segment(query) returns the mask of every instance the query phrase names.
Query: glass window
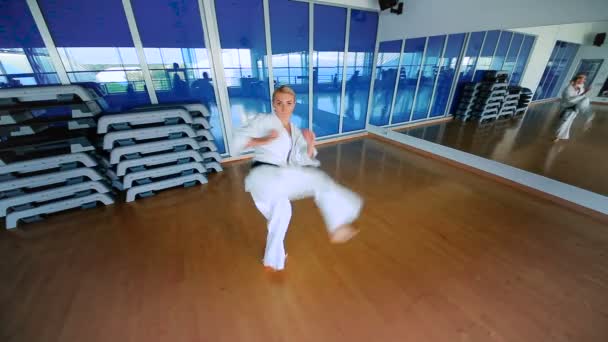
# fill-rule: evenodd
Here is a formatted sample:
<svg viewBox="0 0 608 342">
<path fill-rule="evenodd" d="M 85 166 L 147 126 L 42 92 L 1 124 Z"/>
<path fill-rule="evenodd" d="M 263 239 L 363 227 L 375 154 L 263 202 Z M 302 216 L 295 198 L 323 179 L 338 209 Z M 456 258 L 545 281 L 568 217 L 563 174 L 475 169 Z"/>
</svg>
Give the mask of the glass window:
<svg viewBox="0 0 608 342">
<path fill-rule="evenodd" d="M 373 104 L 371 112 L 370 124 L 380 126 L 389 124 L 389 115 L 395 84 L 397 77 L 397 70 L 399 63 L 400 54 L 401 50 L 402 40 L 393 40 L 395 41 L 380 42 L 379 47 L 376 65 L 376 73 L 373 92 Z"/>
<path fill-rule="evenodd" d="M 295 125 L 301 128 L 308 128 L 309 124 L 309 26 L 309 8 L 308 3 L 280 0 L 270 0 L 269 4 L 272 50 L 272 61 L 274 86 L 289 85 L 297 93 L 296 104 L 292 118 Z"/>
<path fill-rule="evenodd" d="M 315 28 L 313 45 L 313 131 L 320 137 L 339 133 L 339 120 L 343 62 L 346 25 L 346 9 L 322 5 L 314 5 L 314 20 Z"/>
<path fill-rule="evenodd" d="M 500 30 L 495 30 L 489 31 L 486 34 L 482 49 L 476 66 L 476 70 L 473 78 L 473 82 L 479 82 L 483 78 L 485 70 L 489 70 L 491 63 L 498 41 L 500 34 Z"/>
<path fill-rule="evenodd" d="M 442 35 L 443 36 L 437 36 L 429 37 L 423 64 L 413 112 L 413 120 L 418 120 L 426 118 L 428 116 L 430 103 L 438 73 L 439 66 L 444 46 L 446 36 Z"/>
<path fill-rule="evenodd" d="M 215 97 L 214 84 L 212 79 L 208 52 L 205 47 L 202 24 L 197 0 L 131 0 L 135 18 L 156 94 L 160 103 L 191 102 L 197 102 L 205 105 L 211 113 L 210 123 L 212 127 L 211 132 L 220 153 L 225 153 L 225 147 L 221 116 L 218 109 Z"/>
<path fill-rule="evenodd" d="M 550 70 L 557 53 L 559 49 L 557 47 L 557 42 L 549 58 L 547 65 L 544 70 L 541 79 L 537 88 L 534 95 L 533 100 L 542 99 L 544 99 L 544 92 L 545 84 L 549 75 Z"/>
<path fill-rule="evenodd" d="M 508 52 L 510 43 L 513 35 L 510 31 L 502 31 L 500 37 L 496 50 L 495 54 L 490 67 L 490 70 L 501 70 L 504 63 L 505 58 Z"/>
<path fill-rule="evenodd" d="M 0 88 L 24 86 L 29 85 L 58 84 L 59 80 L 35 23 L 25 1 L 1 1 L 0 6 L 0 13 L 4 13 L 0 18 Z"/>
<path fill-rule="evenodd" d="M 506 71 L 510 74 L 515 66 L 523 38 L 523 34 L 518 33 L 514 33 L 511 42 L 510 47 L 502 67 L 502 71 Z"/>
<path fill-rule="evenodd" d="M 109 107 L 106 111 L 117 112 L 126 110 L 139 105 L 149 104 L 149 97 L 146 91 L 140 66 L 131 38 L 121 0 L 109 0 L 104 2 L 69 0 L 59 2 L 52 0 L 39 0 L 39 4 L 69 78 L 71 82 L 78 83 L 82 82 L 91 83 L 102 93 Z"/>
<path fill-rule="evenodd" d="M 398 84 L 398 88 L 393 111 L 392 123 L 402 123 L 410 120 L 410 115 L 412 110 L 417 84 L 421 69 L 421 65 L 426 42 L 426 38 L 417 38 L 413 39 L 407 39 L 405 43 L 404 51 L 401 57 L 401 66 L 399 70 Z"/>
<path fill-rule="evenodd" d="M 347 70 L 346 97 L 344 102 L 345 108 L 343 120 L 343 132 L 347 132 L 351 131 L 364 129 L 366 125 L 366 117 L 373 64 L 373 57 L 376 39 L 376 35 L 378 23 L 378 14 L 373 12 L 352 10 L 350 21 L 349 46 L 347 57 Z"/>
<path fill-rule="evenodd" d="M 555 74 L 550 85 L 547 90 L 547 94 L 550 98 L 559 96 L 561 89 L 571 65 L 577 53 L 579 46 L 578 44 L 564 42 L 564 52 L 559 59 L 556 60 L 556 65 L 554 73 Z"/>
<path fill-rule="evenodd" d="M 272 111 L 270 100 L 268 72 L 268 66 L 265 60 L 267 56 L 264 23 L 264 16 L 262 0 L 236 1 L 215 0 L 215 4 L 224 70 L 224 74 L 227 84 L 227 89 L 231 107 L 232 124 L 236 128 L 241 126 L 241 115 L 260 113 L 268 113 Z"/>
<path fill-rule="evenodd" d="M 475 32 L 470 34 L 467 49 L 462 59 L 460 70 L 455 92 L 450 109 L 450 113 L 453 113 L 458 103 L 464 84 L 472 81 L 475 66 L 481 47 L 485 32 Z"/>
<path fill-rule="evenodd" d="M 445 51 L 440 63 L 440 70 L 432 106 L 431 107 L 431 117 L 443 116 L 445 113 L 446 107 L 453 81 L 455 76 L 457 63 L 464 44 L 465 34 L 461 33 L 462 34 L 453 34 L 448 36 L 448 40 Z"/>
<path fill-rule="evenodd" d="M 533 36 L 526 35 L 523 40 L 516 64 L 514 68 L 513 72 L 511 76 L 510 85 L 519 85 L 530 54 L 532 50 L 533 44 L 534 46 L 535 37 Z"/>
</svg>

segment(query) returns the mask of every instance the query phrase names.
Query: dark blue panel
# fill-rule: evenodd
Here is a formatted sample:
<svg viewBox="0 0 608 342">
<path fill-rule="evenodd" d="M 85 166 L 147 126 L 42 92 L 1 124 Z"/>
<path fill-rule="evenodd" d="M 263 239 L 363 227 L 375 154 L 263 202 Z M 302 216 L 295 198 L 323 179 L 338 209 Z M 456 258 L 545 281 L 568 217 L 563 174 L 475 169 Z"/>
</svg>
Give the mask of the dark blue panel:
<svg viewBox="0 0 608 342">
<path fill-rule="evenodd" d="M 453 114 L 458 104 L 464 83 L 472 82 L 474 72 L 476 63 L 481 47 L 485 32 L 475 32 L 470 34 L 469 43 L 461 64 L 458 81 L 457 81 L 455 93 L 450 108 L 450 114 Z"/>
<path fill-rule="evenodd" d="M 283 0 L 270 0 L 269 5 L 272 46 L 272 58 L 274 86 L 288 85 L 297 93 L 296 104 L 292 118 L 292 123 L 301 128 L 308 128 L 309 124 L 309 5 L 302 2 Z"/>
<path fill-rule="evenodd" d="M 198 48 L 204 48 L 204 42 L 202 24 L 197 0 L 131 0 L 132 5 L 140 36 L 142 42 L 145 47 L 155 47 Z"/>
<path fill-rule="evenodd" d="M 270 0 L 269 5 L 272 47 L 273 54 L 285 53 L 299 51 L 308 51 L 309 47 L 309 7 L 308 3 L 286 0 Z"/>
<path fill-rule="evenodd" d="M 429 37 L 418 88 L 413 113 L 413 120 L 418 120 L 426 118 L 429 111 L 429 107 L 438 70 L 441 56 L 446 36 L 432 36 L 434 37 Z"/>
<path fill-rule="evenodd" d="M 394 89 L 397 78 L 397 70 L 399 62 L 402 40 L 380 42 L 376 68 L 376 76 L 374 84 L 372 106 L 370 124 L 379 126 L 388 125 L 390 116 L 390 109 L 393 97 Z"/>
<path fill-rule="evenodd" d="M 314 46 L 313 65 L 313 131 L 320 137 L 339 133 L 339 122 L 342 76 L 342 67 L 345 41 L 346 9 L 321 5 L 314 5 L 314 20 L 315 28 L 313 46 Z"/>
<path fill-rule="evenodd" d="M 346 18 L 346 9 L 344 8 L 321 5 L 315 5 L 314 8 L 314 51 L 343 51 L 344 49 Z"/>
<path fill-rule="evenodd" d="M 33 18 L 25 1 L 23 0 L 0 0 L 0 33 L 0 48 L 29 48 L 27 47 L 37 48 L 44 47 L 44 44 L 36 26 Z"/>
<path fill-rule="evenodd" d="M 378 14 L 375 12 L 362 11 L 353 9 L 351 13 L 349 51 L 356 52 L 366 52 L 373 51 L 375 47 L 376 38 L 378 23 Z"/>
<path fill-rule="evenodd" d="M 524 70 L 526 65 L 533 46 L 535 40 L 535 36 L 528 36 L 527 34 L 524 38 L 515 67 L 511 76 L 510 85 L 519 85 Z"/>
<path fill-rule="evenodd" d="M 407 39 L 405 43 L 404 51 L 401 57 L 401 64 L 398 81 L 398 88 L 394 106 L 391 124 L 405 122 L 410 120 L 410 116 L 413 106 L 414 97 L 416 93 L 416 89 L 421 67 L 426 38 L 415 38 L 413 39 Z"/>
<path fill-rule="evenodd" d="M 506 31 L 502 31 L 495 54 L 490 67 L 490 70 L 501 70 L 504 63 L 505 58 L 507 54 L 512 37 L 513 33 Z"/>
<path fill-rule="evenodd" d="M 40 7 L 52 36 L 57 47 L 132 47 L 133 44 L 121 0 L 90 1 L 74 0 L 38 0 Z"/>
<path fill-rule="evenodd" d="M 489 70 L 490 66 L 494 52 L 496 48 L 500 34 L 500 30 L 495 30 L 487 32 L 479 58 L 477 62 L 476 69 L 473 79 L 474 82 L 478 82 L 482 79 L 484 74 L 484 70 Z"/>
<path fill-rule="evenodd" d="M 441 116 L 445 114 L 447 103 L 454 78 L 460 54 L 462 50 L 464 42 L 465 34 L 454 34 L 448 36 L 448 40 L 445 52 L 441 62 L 441 70 L 439 74 L 435 95 L 431 109 L 431 117 Z"/>
<path fill-rule="evenodd" d="M 215 5 L 218 28 L 221 33 L 220 40 L 222 49 L 255 49 L 261 53 L 265 53 L 266 46 L 265 39 L 263 5 L 261 0 L 244 0 L 236 1 L 216 0 Z"/>
<path fill-rule="evenodd" d="M 351 10 L 351 17 L 349 39 L 349 46 L 347 60 L 347 80 L 346 87 L 345 112 L 343 120 L 343 132 L 347 132 L 357 130 L 364 129 L 366 125 L 366 117 L 371 80 L 373 61 L 373 56 L 375 45 L 378 17 L 377 13 L 354 10 Z"/>
</svg>

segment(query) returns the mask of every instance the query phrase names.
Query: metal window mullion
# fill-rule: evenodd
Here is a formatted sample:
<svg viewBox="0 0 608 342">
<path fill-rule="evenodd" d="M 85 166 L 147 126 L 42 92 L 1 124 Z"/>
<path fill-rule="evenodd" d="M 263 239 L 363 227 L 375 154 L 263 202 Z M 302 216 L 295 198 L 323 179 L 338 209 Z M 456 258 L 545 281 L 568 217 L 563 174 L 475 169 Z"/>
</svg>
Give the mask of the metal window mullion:
<svg viewBox="0 0 608 342">
<path fill-rule="evenodd" d="M 313 85 L 314 80 L 313 77 L 314 67 L 313 63 L 314 45 L 314 5 L 311 1 L 309 4 L 309 44 L 308 79 L 309 109 L 308 113 L 309 117 L 309 130 L 313 131 L 313 95 Z"/>
<path fill-rule="evenodd" d="M 158 104 L 158 100 L 145 56 L 143 48 L 143 44 L 140 37 L 133 10 L 130 0 L 122 0 L 122 3 L 129 29 L 133 42 L 146 86 L 149 97 L 152 104 Z M 126 70 L 125 72 L 125 78 L 126 76 Z"/>
<path fill-rule="evenodd" d="M 402 43 L 398 60 L 398 64 L 396 76 L 396 79 L 394 83 L 394 88 L 392 97 L 391 101 L 391 105 L 389 109 L 389 121 L 388 125 L 391 125 L 392 123 L 393 114 L 397 91 L 398 91 L 398 86 L 400 77 L 401 63 L 402 57 L 403 55 L 406 42 L 406 41 L 405 37 L 402 41 Z"/>
<path fill-rule="evenodd" d="M 379 22 L 376 28 L 377 32 L 376 33 L 376 38 L 373 57 L 372 58 L 372 62 L 371 69 L 372 67 L 370 87 L 368 95 L 368 99 L 366 113 L 366 124 L 365 126 L 367 131 L 369 124 L 369 120 L 370 122 L 373 106 L 373 102 L 375 82 L 376 76 L 379 47 L 380 42 L 379 41 Z"/>
<path fill-rule="evenodd" d="M 485 45 L 488 32 L 489 31 L 485 31 L 484 33 L 484 37 L 482 41 L 482 46 L 481 44 L 480 50 L 476 59 L 476 60 L 472 77 L 472 81 L 473 80 L 475 79 L 475 75 L 477 71 L 478 64 L 483 52 Z"/>
<path fill-rule="evenodd" d="M 348 7 L 346 17 L 347 15 L 346 22 L 346 31 L 344 45 L 344 49 L 342 71 L 342 76 L 341 95 L 340 99 L 339 120 L 339 133 L 342 133 L 343 129 L 343 119 L 345 110 L 344 109 L 346 85 L 347 64 L 348 50 L 349 49 L 350 25 L 351 9 Z"/>
<path fill-rule="evenodd" d="M 36 27 L 40 33 L 41 37 L 48 52 L 52 63 L 62 85 L 67 85 L 71 84 L 65 68 L 62 62 L 57 48 L 53 40 L 39 6 L 36 0 L 26 0 L 27 4 L 34 19 Z"/>
<path fill-rule="evenodd" d="M 219 34 L 214 3 L 214 1 L 198 0 L 199 9 L 206 37 L 209 51 L 212 76 L 215 80 L 215 88 L 216 101 L 218 105 L 220 114 L 224 125 L 224 139 L 227 153 L 231 156 L 232 136 L 233 129 L 232 125 L 231 108 L 227 90 L 227 86 L 224 73 Z"/>
<path fill-rule="evenodd" d="M 428 47 L 429 37 L 425 37 L 425 44 L 422 57 L 421 59 L 417 80 L 415 92 L 409 117 L 408 122 L 412 121 L 413 115 L 413 114 L 416 104 L 418 92 L 424 66 L 425 66 L 425 61 L 427 49 Z"/>
<path fill-rule="evenodd" d="M 268 64 L 268 74 L 269 98 L 272 99 L 272 94 L 274 90 L 274 83 L 272 63 L 272 51 L 271 36 L 270 19 L 269 0 L 263 0 L 264 23 L 265 29 L 266 49 Z M 288 63 L 289 61 L 289 54 L 288 57 Z"/>
<path fill-rule="evenodd" d="M 445 117 L 451 113 L 449 113 L 451 106 L 458 82 L 460 78 L 460 71 L 463 60 L 469 45 L 470 33 L 465 34 L 465 40 L 459 57 L 457 63 L 456 67 L 455 74 L 446 106 L 444 114 Z"/>
<path fill-rule="evenodd" d="M 439 76 L 443 67 L 441 63 L 445 56 L 445 54 L 447 47 L 448 35 L 446 35 L 444 41 L 444 43 L 439 61 L 437 72 L 434 83 L 432 94 L 430 99 L 429 106 L 427 112 L 427 119 L 430 118 L 431 111 L 433 106 L 433 103 L 435 99 L 436 91 L 438 84 Z"/>
</svg>

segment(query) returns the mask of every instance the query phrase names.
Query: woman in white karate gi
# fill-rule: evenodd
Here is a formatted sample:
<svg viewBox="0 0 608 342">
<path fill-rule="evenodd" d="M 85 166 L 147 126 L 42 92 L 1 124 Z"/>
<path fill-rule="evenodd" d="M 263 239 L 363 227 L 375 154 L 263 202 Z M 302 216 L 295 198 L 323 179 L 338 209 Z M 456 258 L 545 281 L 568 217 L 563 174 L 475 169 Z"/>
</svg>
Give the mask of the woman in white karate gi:
<svg viewBox="0 0 608 342">
<path fill-rule="evenodd" d="M 268 232 L 265 253 L 263 262 L 265 266 L 274 270 L 282 270 L 285 266 L 286 255 L 283 242 L 291 217 L 291 201 L 308 197 L 313 197 L 322 214 L 331 241 L 335 243 L 346 242 L 358 232 L 350 225 L 358 216 L 363 202 L 358 195 L 333 181 L 328 175 L 316 168 L 320 163 L 315 159 L 317 152 L 314 146 L 315 134 L 309 130 L 302 131 L 290 122 L 295 106 L 295 92 L 286 85 L 274 90 L 272 101 L 274 113 L 256 115 L 247 119 L 243 126 L 235 132 L 233 149 L 236 154 L 249 147 L 255 148 L 252 168 L 245 180 L 245 190 L 251 194 L 256 206 L 268 221 Z"/>
<path fill-rule="evenodd" d="M 562 115 L 559 128 L 556 132 L 556 136 L 554 142 L 561 140 L 565 140 L 569 139 L 571 127 L 579 112 L 587 112 L 590 107 L 590 103 L 589 99 L 586 95 L 590 90 L 590 88 L 585 89 L 586 75 L 580 74 L 574 77 L 566 88 L 562 91 L 560 107 L 562 111 Z M 585 126 L 589 126 L 590 122 L 593 118 L 593 113 L 588 118 L 587 122 Z"/>
</svg>

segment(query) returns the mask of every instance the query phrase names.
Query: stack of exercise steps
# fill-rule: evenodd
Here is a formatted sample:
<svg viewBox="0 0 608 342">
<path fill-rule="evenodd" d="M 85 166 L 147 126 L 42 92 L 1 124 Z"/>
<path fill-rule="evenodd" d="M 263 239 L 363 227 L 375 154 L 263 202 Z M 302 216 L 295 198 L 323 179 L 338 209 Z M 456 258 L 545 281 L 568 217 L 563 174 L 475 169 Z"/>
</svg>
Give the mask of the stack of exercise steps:
<svg viewBox="0 0 608 342">
<path fill-rule="evenodd" d="M 96 169 L 98 165 L 94 155 L 95 147 L 90 143 L 90 139 L 95 137 L 96 116 L 102 112 L 105 102 L 94 90 L 75 85 L 67 86 L 49 86 L 0 89 L 0 216 L 5 219 L 6 228 L 15 229 L 20 221 L 27 222 L 40 220 L 44 215 L 77 208 L 87 208 L 95 206 L 99 202 L 108 205 L 114 203 L 109 187 L 104 184 L 104 179 Z"/>
<path fill-rule="evenodd" d="M 524 87 L 520 88 L 520 95 L 516 110 L 515 115 L 521 115 L 525 114 L 531 101 L 533 96 L 532 91 L 528 88 L 522 88 Z"/>
<path fill-rule="evenodd" d="M 476 83 L 469 83 L 465 84 L 455 116 L 463 121 L 474 120 L 481 122 L 487 121 L 491 121 L 499 117 L 501 108 L 507 94 L 508 83 L 506 79 L 508 75 L 505 73 L 494 71 L 486 71 L 483 81 Z"/>
<path fill-rule="evenodd" d="M 131 202 L 138 198 L 154 195 L 155 191 L 180 186 L 192 186 L 198 183 L 203 184 L 207 183 L 206 174 L 212 170 L 219 172 L 223 170 L 220 164 L 221 159 L 210 130 L 208 109 L 200 104 L 185 104 L 172 106 L 149 106 L 118 114 L 105 115 L 99 118 L 97 129 L 100 148 L 103 152 L 101 158 L 104 171 L 116 189 L 125 193 L 125 202 Z"/>
<path fill-rule="evenodd" d="M 509 86 L 507 89 L 507 92 L 505 96 L 504 101 L 501 106 L 498 114 L 498 118 L 510 118 L 514 116 L 516 111 L 520 96 L 520 87 Z"/>
</svg>

